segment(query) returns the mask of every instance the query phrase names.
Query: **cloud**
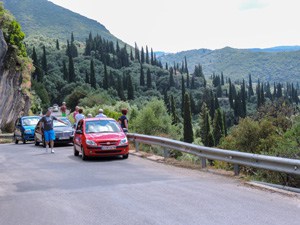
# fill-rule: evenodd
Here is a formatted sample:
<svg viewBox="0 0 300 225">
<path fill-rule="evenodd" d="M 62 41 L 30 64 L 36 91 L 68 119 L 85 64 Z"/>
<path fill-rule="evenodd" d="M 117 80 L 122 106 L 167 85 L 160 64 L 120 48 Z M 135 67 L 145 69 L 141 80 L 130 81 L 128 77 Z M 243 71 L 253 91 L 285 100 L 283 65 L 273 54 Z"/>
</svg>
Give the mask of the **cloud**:
<svg viewBox="0 0 300 225">
<path fill-rule="evenodd" d="M 248 10 L 261 9 L 267 7 L 268 5 L 265 1 L 259 0 L 246 0 L 248 1 L 243 1 L 240 5 L 239 9 L 242 10 Z"/>
</svg>

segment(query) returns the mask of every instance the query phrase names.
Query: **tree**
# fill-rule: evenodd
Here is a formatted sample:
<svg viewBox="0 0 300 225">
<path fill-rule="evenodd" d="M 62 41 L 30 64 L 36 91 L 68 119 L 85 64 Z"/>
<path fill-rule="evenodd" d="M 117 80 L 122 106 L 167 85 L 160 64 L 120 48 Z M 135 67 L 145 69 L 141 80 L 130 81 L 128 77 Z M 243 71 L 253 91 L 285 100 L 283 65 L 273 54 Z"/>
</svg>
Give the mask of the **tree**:
<svg viewBox="0 0 300 225">
<path fill-rule="evenodd" d="M 56 40 L 56 49 L 59 50 L 60 50 L 59 40 L 57 38 Z"/>
<path fill-rule="evenodd" d="M 42 68 L 45 74 L 46 72 L 46 75 L 48 71 L 47 58 L 46 53 L 46 49 L 44 45 L 43 47 L 43 51 L 42 62 Z"/>
<path fill-rule="evenodd" d="M 142 64 L 145 63 L 145 56 L 144 49 L 142 46 L 141 51 L 141 62 Z"/>
<path fill-rule="evenodd" d="M 174 87 L 175 85 L 175 83 L 173 75 L 173 69 L 170 69 L 169 83 L 170 87 Z"/>
<path fill-rule="evenodd" d="M 117 90 L 119 98 L 123 101 L 127 100 L 126 99 L 125 97 L 123 85 L 122 79 L 119 75 L 118 79 Z"/>
<path fill-rule="evenodd" d="M 249 74 L 249 79 L 248 92 L 249 98 L 254 95 L 254 93 L 252 85 L 252 81 L 251 74 Z"/>
<path fill-rule="evenodd" d="M 149 64 L 150 63 L 149 56 L 148 46 L 146 46 L 146 63 Z"/>
<path fill-rule="evenodd" d="M 216 147 L 219 144 L 220 140 L 224 134 L 224 129 L 222 113 L 220 109 L 221 108 L 218 108 L 215 113 L 215 115 L 213 125 L 213 134 Z"/>
<path fill-rule="evenodd" d="M 224 76 L 222 71 L 221 74 L 221 85 L 224 85 L 225 84 L 224 80 Z"/>
<path fill-rule="evenodd" d="M 76 76 L 74 66 L 73 58 L 70 56 L 69 57 L 69 82 L 75 82 L 75 78 Z"/>
<path fill-rule="evenodd" d="M 85 72 L 85 81 L 88 85 L 90 83 L 90 79 L 87 69 Z"/>
<path fill-rule="evenodd" d="M 93 88 L 96 89 L 96 82 L 97 84 L 96 80 L 95 71 L 94 65 L 94 61 L 95 60 L 91 59 L 90 64 L 90 83 Z"/>
<path fill-rule="evenodd" d="M 191 114 L 190 99 L 188 93 L 185 93 L 184 100 L 184 138 L 184 142 L 191 143 L 192 143 L 194 139 L 193 135 L 192 118 Z"/>
<path fill-rule="evenodd" d="M 184 115 L 184 109 L 185 103 L 184 105 L 185 95 L 185 85 L 184 78 L 182 75 L 182 84 L 181 85 L 182 91 L 181 95 L 182 93 L 182 105 L 181 103 L 182 109 L 182 115 Z"/>
<path fill-rule="evenodd" d="M 66 63 L 67 62 L 63 61 L 63 77 L 65 81 L 69 82 L 69 74 L 67 68 Z"/>
<path fill-rule="evenodd" d="M 127 96 L 128 94 L 127 99 L 130 100 L 134 100 L 134 89 L 133 82 L 131 76 L 132 75 L 128 75 L 128 79 L 127 83 L 128 87 L 127 88 L 128 91 Z"/>
<path fill-rule="evenodd" d="M 143 66 L 144 65 L 140 64 L 140 86 L 145 86 L 145 80 Z"/>
<path fill-rule="evenodd" d="M 210 128 L 210 121 L 208 109 L 206 103 L 203 103 L 202 108 L 201 106 L 200 123 L 200 135 L 202 142 L 205 146 L 211 146 L 209 145 L 210 140 L 209 139 L 209 134 L 211 133 Z M 213 145 L 211 145 L 212 147 L 214 144 L 213 142 Z"/>
<path fill-rule="evenodd" d="M 178 124 L 179 120 L 178 121 L 178 117 L 176 113 L 176 104 L 174 98 L 173 94 L 172 96 L 171 94 L 170 101 L 171 114 L 172 120 L 172 124 L 174 125 Z"/>
<path fill-rule="evenodd" d="M 245 81 L 243 78 L 243 82 L 241 88 L 241 105 L 242 109 L 241 110 L 241 115 L 239 115 L 243 118 L 245 118 L 247 114 L 246 99 L 247 95 L 246 92 Z"/>
<path fill-rule="evenodd" d="M 104 65 L 104 70 L 103 85 L 103 89 L 108 90 L 109 86 L 109 82 L 108 77 L 107 67 L 105 63 Z"/>
<path fill-rule="evenodd" d="M 150 89 L 152 88 L 152 79 L 150 70 L 148 67 L 147 72 L 147 88 Z"/>
</svg>

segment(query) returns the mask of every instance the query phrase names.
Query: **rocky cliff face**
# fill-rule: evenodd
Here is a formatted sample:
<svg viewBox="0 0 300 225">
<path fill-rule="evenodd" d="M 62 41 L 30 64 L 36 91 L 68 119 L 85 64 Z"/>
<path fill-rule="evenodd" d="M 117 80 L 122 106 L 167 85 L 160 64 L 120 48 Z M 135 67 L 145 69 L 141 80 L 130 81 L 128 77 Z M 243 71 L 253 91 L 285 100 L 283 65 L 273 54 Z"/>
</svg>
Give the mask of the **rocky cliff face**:
<svg viewBox="0 0 300 225">
<path fill-rule="evenodd" d="M 5 41 L 2 30 L 0 28 L 0 132 L 2 131 L 7 132 L 11 132 L 13 128 L 15 122 L 18 117 L 23 115 L 27 115 L 30 107 L 30 99 L 28 95 L 23 93 L 21 88 L 22 80 L 22 71 L 16 71 L 15 67 L 8 70 L 4 69 L 4 61 L 7 51 L 8 47 Z"/>
</svg>

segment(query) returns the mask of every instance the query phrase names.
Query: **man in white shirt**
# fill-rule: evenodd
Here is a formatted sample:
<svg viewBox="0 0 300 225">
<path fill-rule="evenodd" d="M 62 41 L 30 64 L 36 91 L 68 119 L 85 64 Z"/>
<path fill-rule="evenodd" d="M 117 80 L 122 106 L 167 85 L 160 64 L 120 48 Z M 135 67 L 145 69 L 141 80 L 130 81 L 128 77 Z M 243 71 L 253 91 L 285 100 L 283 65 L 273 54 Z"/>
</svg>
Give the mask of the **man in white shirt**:
<svg viewBox="0 0 300 225">
<path fill-rule="evenodd" d="M 104 114 L 103 113 L 103 109 L 99 109 L 99 113 L 100 114 L 96 115 L 96 118 L 102 118 L 100 117 L 105 118 L 108 117 Z"/>
<path fill-rule="evenodd" d="M 78 113 L 75 117 L 76 125 L 75 127 L 77 127 L 78 123 L 81 119 L 85 119 L 85 116 L 83 115 L 83 111 L 84 110 L 80 109 L 79 108 Z"/>
</svg>

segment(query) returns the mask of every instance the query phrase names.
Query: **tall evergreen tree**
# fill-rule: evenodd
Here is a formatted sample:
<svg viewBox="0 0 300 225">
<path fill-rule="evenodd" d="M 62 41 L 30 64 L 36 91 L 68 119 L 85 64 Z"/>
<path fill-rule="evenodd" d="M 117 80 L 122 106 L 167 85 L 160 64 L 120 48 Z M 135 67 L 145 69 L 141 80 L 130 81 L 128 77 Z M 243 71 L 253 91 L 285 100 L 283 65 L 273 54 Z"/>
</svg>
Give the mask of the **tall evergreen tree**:
<svg viewBox="0 0 300 225">
<path fill-rule="evenodd" d="M 65 81 L 69 82 L 70 81 L 69 77 L 69 73 L 67 69 L 66 63 L 67 62 L 63 61 L 63 76 Z"/>
<path fill-rule="evenodd" d="M 107 90 L 109 87 L 109 82 L 107 68 L 106 64 L 104 64 L 104 70 L 103 85 L 103 89 Z"/>
<path fill-rule="evenodd" d="M 128 75 L 128 80 L 127 82 L 128 86 L 127 91 L 128 89 L 128 94 L 127 92 L 128 96 L 127 99 L 130 100 L 134 100 L 134 89 L 133 82 L 131 76 L 132 75 Z"/>
<path fill-rule="evenodd" d="M 75 72 L 73 59 L 70 55 L 69 58 L 69 70 L 68 68 L 69 72 L 69 82 L 75 82 L 75 76 L 76 78 Z"/>
<path fill-rule="evenodd" d="M 137 45 L 137 43 L 135 43 L 135 58 L 139 63 L 140 61 L 140 53 L 139 49 Z"/>
<path fill-rule="evenodd" d="M 190 88 L 190 78 L 188 73 L 187 76 L 186 82 L 187 84 L 186 83 L 187 88 Z"/>
<path fill-rule="evenodd" d="M 223 119 L 224 133 L 225 138 L 226 137 L 228 133 L 227 132 L 227 126 L 226 115 L 224 111 L 223 113 L 222 117 L 223 115 Z"/>
<path fill-rule="evenodd" d="M 144 49 L 142 46 L 141 51 L 141 62 L 142 64 L 145 63 L 145 56 Z"/>
<path fill-rule="evenodd" d="M 144 65 L 140 64 L 140 86 L 145 86 L 145 80 L 143 66 Z"/>
<path fill-rule="evenodd" d="M 89 84 L 90 83 L 90 79 L 87 69 L 85 72 L 85 83 Z"/>
<path fill-rule="evenodd" d="M 97 84 L 96 80 L 95 71 L 94 65 L 94 61 L 95 60 L 91 59 L 90 64 L 90 80 L 91 88 L 92 86 L 95 90 L 96 88 L 96 82 Z"/>
<path fill-rule="evenodd" d="M 133 61 L 134 61 L 134 56 L 133 55 L 132 48 L 130 48 L 130 60 Z"/>
<path fill-rule="evenodd" d="M 171 94 L 170 101 L 171 114 L 172 120 L 172 124 L 174 125 L 178 124 L 178 117 L 176 113 L 176 104 L 174 98 L 173 94 L 172 96 Z"/>
<path fill-rule="evenodd" d="M 241 107 L 242 105 L 241 113 L 240 117 L 245 118 L 247 114 L 246 99 L 247 95 L 246 92 L 245 81 L 243 78 L 243 82 L 241 88 Z"/>
<path fill-rule="evenodd" d="M 150 70 L 148 67 L 147 72 L 147 88 L 150 89 L 152 88 L 152 79 Z"/>
<path fill-rule="evenodd" d="M 225 84 L 224 80 L 224 76 L 222 71 L 221 74 L 221 85 L 223 86 Z"/>
<path fill-rule="evenodd" d="M 151 50 L 151 65 L 154 65 L 154 55 L 152 47 Z"/>
<path fill-rule="evenodd" d="M 119 75 L 118 80 L 117 88 L 118 86 L 117 90 L 119 98 L 123 101 L 124 101 L 126 100 L 124 92 L 123 83 L 122 79 Z"/>
<path fill-rule="evenodd" d="M 175 85 L 175 83 L 173 75 L 173 68 L 172 70 L 170 69 L 169 83 L 170 87 L 174 87 Z"/>
<path fill-rule="evenodd" d="M 209 146 L 209 134 L 211 133 L 210 128 L 210 122 L 208 109 L 206 103 L 203 103 L 201 108 L 201 112 L 200 117 L 201 115 L 200 122 L 200 135 L 202 142 L 205 146 Z M 212 147 L 214 144 L 213 142 L 213 144 Z"/>
<path fill-rule="evenodd" d="M 59 50 L 60 50 L 59 40 L 57 38 L 56 40 L 56 49 Z"/>
<path fill-rule="evenodd" d="M 188 93 L 185 93 L 184 100 L 184 142 L 191 143 L 194 141 L 193 132 L 192 121 L 191 112 L 190 103 L 190 99 Z"/>
<path fill-rule="evenodd" d="M 248 92 L 249 98 L 254 95 L 253 87 L 252 86 L 252 78 L 250 73 L 249 75 L 249 79 Z"/>
<path fill-rule="evenodd" d="M 47 58 L 46 54 L 46 50 L 45 46 L 43 46 L 43 50 L 42 63 L 42 68 L 45 74 L 46 73 L 47 75 L 48 69 Z"/>
<path fill-rule="evenodd" d="M 185 104 L 184 103 L 186 90 L 185 92 L 185 85 L 184 78 L 182 75 L 182 80 L 181 85 L 182 91 L 181 95 L 182 93 L 182 104 L 181 105 L 182 115 L 184 115 L 184 108 Z"/>
<path fill-rule="evenodd" d="M 33 50 L 31 58 L 32 58 L 34 67 L 35 67 L 35 71 L 32 74 L 32 79 L 40 81 L 42 81 L 42 71 L 41 71 L 38 59 L 36 52 L 35 47 L 33 47 Z"/>
<path fill-rule="evenodd" d="M 149 64 L 150 64 L 149 55 L 148 46 L 146 46 L 146 63 Z"/>
<path fill-rule="evenodd" d="M 216 147 L 219 144 L 220 140 L 224 135 L 224 129 L 222 113 L 220 109 L 221 108 L 218 108 L 215 113 L 215 115 L 213 125 L 213 134 Z"/>
</svg>

